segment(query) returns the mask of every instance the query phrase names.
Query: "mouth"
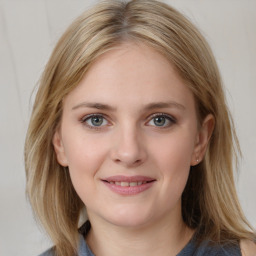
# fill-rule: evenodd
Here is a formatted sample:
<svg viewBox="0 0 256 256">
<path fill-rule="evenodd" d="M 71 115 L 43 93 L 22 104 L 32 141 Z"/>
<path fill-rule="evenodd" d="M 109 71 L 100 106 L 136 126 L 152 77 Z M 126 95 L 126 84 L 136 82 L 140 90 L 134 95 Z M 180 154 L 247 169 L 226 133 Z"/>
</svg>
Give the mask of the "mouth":
<svg viewBox="0 0 256 256">
<path fill-rule="evenodd" d="M 149 181 L 137 181 L 133 182 L 119 181 L 109 181 L 111 182 L 104 180 L 103 181 L 108 183 L 111 184 L 118 186 L 125 187 L 132 187 L 139 186 L 143 184 L 149 183 L 154 181 L 155 180 Z"/>
<path fill-rule="evenodd" d="M 133 195 L 138 194 L 148 189 L 153 185 L 156 180 L 150 177 L 142 176 L 133 176 L 129 177 L 123 176 L 113 176 L 102 180 L 107 187 L 114 192 L 118 194 L 125 195 Z"/>
</svg>

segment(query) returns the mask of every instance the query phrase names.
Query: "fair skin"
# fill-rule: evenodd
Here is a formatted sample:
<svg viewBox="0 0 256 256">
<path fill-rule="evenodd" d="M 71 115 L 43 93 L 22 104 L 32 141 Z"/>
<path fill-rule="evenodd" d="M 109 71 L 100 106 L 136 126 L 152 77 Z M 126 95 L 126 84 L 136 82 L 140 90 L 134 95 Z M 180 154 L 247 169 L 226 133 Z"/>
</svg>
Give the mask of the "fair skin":
<svg viewBox="0 0 256 256">
<path fill-rule="evenodd" d="M 243 256 L 255 256 L 256 254 L 256 244 L 254 242 L 246 240 L 241 240 L 240 244 L 242 255 Z"/>
<path fill-rule="evenodd" d="M 176 255 L 190 239 L 193 233 L 183 222 L 181 214 L 181 196 L 186 184 L 191 166 L 198 164 L 203 159 L 214 124 L 213 116 L 208 115 L 201 125 L 198 124 L 195 103 L 193 95 L 168 60 L 151 48 L 146 46 L 133 43 L 125 43 L 116 49 L 104 54 L 92 66 L 78 86 L 63 100 L 63 114 L 60 127 L 54 135 L 53 142 L 58 161 L 61 165 L 69 167 L 71 179 L 75 189 L 86 206 L 88 214 L 92 227 L 86 239 L 94 254 L 103 256 L 128 255 Z"/>
</svg>

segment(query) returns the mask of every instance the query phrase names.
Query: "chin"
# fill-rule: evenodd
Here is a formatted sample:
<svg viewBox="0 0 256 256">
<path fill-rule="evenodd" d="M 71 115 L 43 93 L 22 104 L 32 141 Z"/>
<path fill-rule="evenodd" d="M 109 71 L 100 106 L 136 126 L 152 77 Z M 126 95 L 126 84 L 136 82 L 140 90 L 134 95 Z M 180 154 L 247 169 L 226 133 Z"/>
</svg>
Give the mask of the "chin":
<svg viewBox="0 0 256 256">
<path fill-rule="evenodd" d="M 127 209 L 121 209 L 120 211 L 116 211 L 109 216 L 107 217 L 106 215 L 106 220 L 116 226 L 130 228 L 136 228 L 146 226 L 152 219 L 152 218 L 151 214 L 143 212 L 137 210 Z"/>
<path fill-rule="evenodd" d="M 141 227 L 146 226 L 148 222 L 144 219 L 138 218 L 129 218 L 123 219 L 121 218 L 117 219 L 118 218 L 108 221 L 111 223 L 116 226 L 126 228 L 137 228 Z"/>
</svg>

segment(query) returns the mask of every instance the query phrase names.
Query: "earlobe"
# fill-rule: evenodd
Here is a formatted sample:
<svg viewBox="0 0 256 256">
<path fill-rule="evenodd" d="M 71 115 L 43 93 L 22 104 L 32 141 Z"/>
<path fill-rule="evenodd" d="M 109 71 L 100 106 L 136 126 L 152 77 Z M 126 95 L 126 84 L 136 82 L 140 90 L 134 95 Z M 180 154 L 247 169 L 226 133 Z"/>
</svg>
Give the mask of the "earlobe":
<svg viewBox="0 0 256 256">
<path fill-rule="evenodd" d="M 60 132 L 58 129 L 54 134 L 52 141 L 56 155 L 56 156 L 58 163 L 64 167 L 66 167 L 68 166 L 68 162 L 66 157 L 64 148 Z"/>
<path fill-rule="evenodd" d="M 207 115 L 202 124 L 198 132 L 197 136 L 194 150 L 193 155 L 191 161 L 191 167 L 200 163 L 204 157 L 210 139 L 213 131 L 214 130 L 215 120 L 213 115 L 212 114 L 208 114 L 210 115 Z"/>
</svg>

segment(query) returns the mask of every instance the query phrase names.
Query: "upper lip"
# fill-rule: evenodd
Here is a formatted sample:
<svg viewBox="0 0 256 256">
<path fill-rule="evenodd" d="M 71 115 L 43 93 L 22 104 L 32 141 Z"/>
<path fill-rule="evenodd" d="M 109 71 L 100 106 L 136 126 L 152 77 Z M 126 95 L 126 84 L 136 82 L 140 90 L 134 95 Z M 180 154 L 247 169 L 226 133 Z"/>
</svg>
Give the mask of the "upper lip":
<svg viewBox="0 0 256 256">
<path fill-rule="evenodd" d="M 117 176 L 112 176 L 105 178 L 101 179 L 104 181 L 111 182 L 141 182 L 139 181 L 143 182 L 148 182 L 157 180 L 153 178 L 152 177 L 136 175 L 137 176 L 131 176 L 115 175 Z"/>
</svg>

